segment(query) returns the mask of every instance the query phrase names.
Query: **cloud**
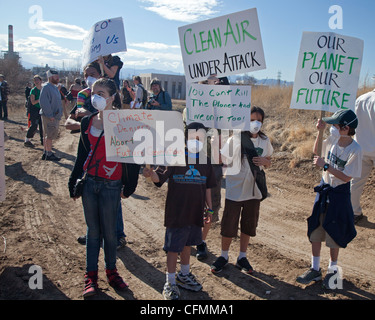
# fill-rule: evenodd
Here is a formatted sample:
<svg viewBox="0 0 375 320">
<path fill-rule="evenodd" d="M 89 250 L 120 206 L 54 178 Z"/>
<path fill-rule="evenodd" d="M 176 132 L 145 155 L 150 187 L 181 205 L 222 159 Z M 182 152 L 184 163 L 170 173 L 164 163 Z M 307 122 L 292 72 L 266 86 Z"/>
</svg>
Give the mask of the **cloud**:
<svg viewBox="0 0 375 320">
<path fill-rule="evenodd" d="M 87 31 L 79 26 L 61 23 L 62 22 L 40 20 L 38 23 L 38 31 L 46 35 L 53 36 L 53 37 L 69 39 L 74 40 L 83 40 L 87 33 Z"/>
<path fill-rule="evenodd" d="M 135 47 L 153 50 L 163 50 L 176 49 L 180 49 L 180 46 L 178 45 L 168 45 L 163 43 L 149 42 L 145 42 L 141 43 L 129 43 L 130 48 L 131 47 Z"/>
<path fill-rule="evenodd" d="M 147 42 L 145 43 L 141 43 L 129 44 L 127 52 L 118 54 L 121 58 L 124 63 L 124 67 L 145 68 L 152 68 L 164 70 L 178 71 L 182 71 L 182 59 L 180 50 L 180 46 L 176 45 L 169 45 L 158 43 Z"/>
<path fill-rule="evenodd" d="M 218 0 L 187 0 L 183 1 L 179 0 L 139 0 L 137 1 L 150 4 L 145 9 L 153 12 L 168 20 L 172 20 L 192 23 L 214 15 L 217 11 L 212 10 L 216 7 L 222 3 Z"/>
<path fill-rule="evenodd" d="M 38 65 L 43 65 L 48 64 L 55 67 L 60 68 L 64 65 L 64 67 L 69 68 L 75 68 L 80 65 L 81 57 L 81 53 L 82 52 L 68 49 L 66 47 L 62 47 L 58 45 L 54 42 L 43 37 L 28 37 L 24 39 L 18 39 L 15 43 L 15 51 L 19 52 L 22 60 Z"/>
</svg>

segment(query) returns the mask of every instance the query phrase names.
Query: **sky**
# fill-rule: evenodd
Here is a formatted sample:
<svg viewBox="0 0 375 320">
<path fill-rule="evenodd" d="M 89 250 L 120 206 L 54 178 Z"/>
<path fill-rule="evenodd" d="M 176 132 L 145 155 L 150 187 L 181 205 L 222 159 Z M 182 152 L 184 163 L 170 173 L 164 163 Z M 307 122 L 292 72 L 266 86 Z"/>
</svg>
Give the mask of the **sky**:
<svg viewBox="0 0 375 320">
<path fill-rule="evenodd" d="M 0 51 L 8 50 L 8 25 L 14 25 L 14 50 L 20 54 L 22 61 L 40 66 L 47 64 L 52 67 L 69 69 L 80 68 L 82 45 L 84 36 L 96 22 L 111 18 L 122 17 L 124 22 L 127 51 L 119 54 L 126 68 L 137 70 L 150 68 L 184 74 L 178 31 L 179 27 L 228 14 L 257 7 L 258 16 L 267 68 L 247 74 L 259 79 L 276 79 L 280 72 L 281 80 L 294 81 L 301 39 L 303 31 L 325 32 L 329 31 L 348 36 L 356 37 L 364 40 L 364 51 L 360 79 L 360 83 L 366 82 L 371 85 L 375 82 L 372 78 L 375 74 L 375 44 L 374 29 L 375 1 L 371 0 L 214 0 L 136 0 L 88 1 L 66 0 L 62 1 L 18 0 L 9 1 L 0 0 Z M 333 30 L 329 27 L 329 20 L 334 14 L 328 11 L 333 4 L 342 8 L 342 28 Z"/>
</svg>

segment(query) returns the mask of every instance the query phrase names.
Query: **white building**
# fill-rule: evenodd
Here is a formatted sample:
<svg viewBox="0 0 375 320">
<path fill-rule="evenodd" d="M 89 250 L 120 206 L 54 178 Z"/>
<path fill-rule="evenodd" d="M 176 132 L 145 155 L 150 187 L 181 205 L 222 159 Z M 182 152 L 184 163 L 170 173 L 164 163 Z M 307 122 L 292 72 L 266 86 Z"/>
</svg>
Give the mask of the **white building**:
<svg viewBox="0 0 375 320">
<path fill-rule="evenodd" d="M 161 81 L 163 90 L 168 92 L 172 99 L 177 99 L 186 100 L 186 83 L 185 76 L 181 75 L 160 74 L 152 73 L 144 73 L 140 75 L 142 83 L 147 91 L 151 92 L 150 83 L 152 79 L 156 78 Z"/>
</svg>

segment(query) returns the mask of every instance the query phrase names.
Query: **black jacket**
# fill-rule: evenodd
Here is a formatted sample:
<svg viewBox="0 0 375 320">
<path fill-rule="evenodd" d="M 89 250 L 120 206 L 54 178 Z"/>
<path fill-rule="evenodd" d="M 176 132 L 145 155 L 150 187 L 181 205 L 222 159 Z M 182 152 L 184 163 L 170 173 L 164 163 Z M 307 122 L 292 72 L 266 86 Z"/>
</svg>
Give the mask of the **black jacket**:
<svg viewBox="0 0 375 320">
<path fill-rule="evenodd" d="M 83 167 L 86 160 L 89 154 L 90 150 L 90 143 L 88 138 L 88 134 L 86 134 L 90 121 L 93 116 L 97 114 L 97 112 L 81 119 L 81 131 L 77 154 L 76 160 L 68 182 L 70 197 L 73 197 L 73 191 L 76 181 L 82 177 L 84 172 Z M 128 197 L 134 193 L 137 186 L 140 167 L 138 164 L 122 163 L 122 174 L 123 194 L 124 196 Z"/>
<path fill-rule="evenodd" d="M 326 216 L 322 226 L 335 242 L 341 247 L 345 248 L 349 242 L 355 238 L 357 233 L 356 232 L 354 224 L 354 213 L 352 208 L 350 192 L 350 182 L 338 186 L 334 188 L 329 185 L 324 183 L 322 180 L 319 186 L 315 187 L 314 190 L 317 194 L 313 208 L 312 214 L 308 219 L 308 237 L 310 237 L 312 231 L 316 229 L 320 224 L 319 220 L 320 214 L 326 212 Z M 329 203 L 327 206 L 327 196 L 329 199 Z"/>
</svg>

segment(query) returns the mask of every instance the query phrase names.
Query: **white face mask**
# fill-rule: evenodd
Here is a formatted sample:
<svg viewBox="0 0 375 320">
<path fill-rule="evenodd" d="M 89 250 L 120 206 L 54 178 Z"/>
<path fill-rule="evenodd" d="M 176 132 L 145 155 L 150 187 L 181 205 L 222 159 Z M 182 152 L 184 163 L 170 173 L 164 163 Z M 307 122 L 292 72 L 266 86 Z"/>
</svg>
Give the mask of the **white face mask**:
<svg viewBox="0 0 375 320">
<path fill-rule="evenodd" d="M 250 124 L 250 132 L 253 134 L 257 134 L 260 130 L 262 126 L 262 123 L 260 121 L 254 120 L 256 121 L 251 121 Z"/>
<path fill-rule="evenodd" d="M 107 104 L 107 99 L 109 99 L 110 98 L 105 98 L 99 95 L 95 94 L 91 96 L 91 102 L 94 108 L 98 110 L 98 111 L 102 111 L 106 108 Z"/>
<path fill-rule="evenodd" d="M 97 79 L 91 76 L 88 76 L 86 80 L 87 84 L 90 89 L 92 89 L 92 86 Z"/>
<path fill-rule="evenodd" d="M 189 152 L 192 153 L 199 153 L 203 148 L 203 143 L 201 141 L 194 139 L 187 141 L 187 147 Z"/>
<path fill-rule="evenodd" d="M 330 134 L 335 138 L 340 138 L 341 134 L 340 136 L 339 128 L 338 130 L 335 126 L 332 125 L 330 128 Z"/>
</svg>

